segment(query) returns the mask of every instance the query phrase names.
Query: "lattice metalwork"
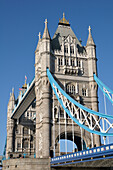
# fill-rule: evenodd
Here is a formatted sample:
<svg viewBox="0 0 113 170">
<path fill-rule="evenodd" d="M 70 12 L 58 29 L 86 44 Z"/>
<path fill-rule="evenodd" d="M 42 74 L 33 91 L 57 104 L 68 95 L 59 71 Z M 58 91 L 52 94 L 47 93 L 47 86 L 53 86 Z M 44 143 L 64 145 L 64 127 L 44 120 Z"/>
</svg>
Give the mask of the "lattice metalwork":
<svg viewBox="0 0 113 170">
<path fill-rule="evenodd" d="M 113 123 L 110 122 L 111 119 L 113 119 L 113 116 L 109 115 L 106 115 L 92 110 L 84 106 L 77 102 L 68 95 L 57 83 L 54 79 L 49 70 L 50 69 L 47 69 L 47 73 L 50 83 L 55 94 L 58 100 L 62 107 L 74 122 L 76 123 L 82 128 L 88 131 L 88 132 L 93 133 L 104 136 L 113 136 L 113 133 L 109 133 L 110 129 L 113 129 Z M 105 124 L 109 125 L 106 128 Z M 102 120 L 102 123 L 99 122 Z"/>
</svg>

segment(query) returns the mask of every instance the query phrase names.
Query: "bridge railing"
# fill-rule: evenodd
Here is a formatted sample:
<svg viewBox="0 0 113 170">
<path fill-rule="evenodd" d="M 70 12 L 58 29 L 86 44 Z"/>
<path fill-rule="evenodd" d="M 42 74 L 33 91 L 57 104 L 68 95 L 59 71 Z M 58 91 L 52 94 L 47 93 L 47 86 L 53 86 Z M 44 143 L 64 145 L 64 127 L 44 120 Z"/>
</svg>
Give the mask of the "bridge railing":
<svg viewBox="0 0 113 170">
<path fill-rule="evenodd" d="M 93 160 L 109 158 L 111 157 L 112 159 L 113 155 L 113 144 L 108 144 L 110 145 L 105 145 L 98 147 L 97 147 L 90 149 L 76 152 L 69 154 L 64 155 L 52 158 L 51 159 L 51 166 L 56 166 L 60 164 L 60 165 L 62 164 L 66 164 L 75 163 L 88 161 L 91 160 L 89 161 Z"/>
</svg>

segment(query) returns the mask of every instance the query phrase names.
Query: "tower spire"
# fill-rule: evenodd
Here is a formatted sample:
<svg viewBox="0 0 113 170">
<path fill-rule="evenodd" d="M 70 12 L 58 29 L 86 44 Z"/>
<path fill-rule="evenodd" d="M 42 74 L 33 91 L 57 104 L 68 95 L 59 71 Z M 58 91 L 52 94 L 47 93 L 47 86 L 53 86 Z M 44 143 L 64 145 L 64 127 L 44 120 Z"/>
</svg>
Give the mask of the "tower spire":
<svg viewBox="0 0 113 170">
<path fill-rule="evenodd" d="M 50 36 L 47 25 L 48 21 L 47 23 L 47 19 L 45 19 L 45 27 L 42 39 L 50 39 Z"/>
<path fill-rule="evenodd" d="M 91 27 L 89 25 L 88 31 L 89 29 L 89 34 L 86 46 L 94 45 L 95 46 L 94 40 L 93 40 L 91 32 Z"/>
</svg>

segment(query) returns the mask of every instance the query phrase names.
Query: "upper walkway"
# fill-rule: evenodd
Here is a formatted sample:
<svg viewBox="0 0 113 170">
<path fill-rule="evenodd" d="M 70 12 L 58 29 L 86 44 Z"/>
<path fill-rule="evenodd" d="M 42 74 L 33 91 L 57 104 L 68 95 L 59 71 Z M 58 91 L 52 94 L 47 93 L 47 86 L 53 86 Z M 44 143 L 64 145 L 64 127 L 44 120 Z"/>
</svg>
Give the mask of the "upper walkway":
<svg viewBox="0 0 113 170">
<path fill-rule="evenodd" d="M 27 88 L 25 92 L 21 97 L 21 98 L 18 103 L 15 107 L 12 113 L 11 118 L 15 119 L 19 119 L 24 112 L 28 109 L 31 104 L 35 99 L 36 98 L 35 91 L 35 77 L 32 82 L 29 84 L 27 84 Z"/>
</svg>

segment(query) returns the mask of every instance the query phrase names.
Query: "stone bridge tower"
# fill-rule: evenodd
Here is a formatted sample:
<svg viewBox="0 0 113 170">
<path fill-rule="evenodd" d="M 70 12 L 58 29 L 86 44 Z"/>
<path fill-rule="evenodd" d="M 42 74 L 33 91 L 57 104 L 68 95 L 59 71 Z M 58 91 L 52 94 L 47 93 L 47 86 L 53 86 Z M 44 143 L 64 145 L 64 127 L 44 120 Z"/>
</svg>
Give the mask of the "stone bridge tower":
<svg viewBox="0 0 113 170">
<path fill-rule="evenodd" d="M 89 34 L 86 46 L 82 46 L 80 41 L 77 38 L 71 28 L 69 22 L 65 18 L 63 13 L 63 18 L 59 20 L 58 27 L 52 39 L 51 38 L 48 30 L 47 23 L 47 19 L 45 22 L 45 27 L 44 32 L 42 38 L 39 32 L 39 39 L 35 53 L 35 82 L 36 104 L 36 158 L 49 158 L 50 154 L 51 147 L 53 150 L 53 133 L 52 110 L 52 101 L 53 95 L 52 97 L 52 92 L 48 78 L 47 77 L 46 70 L 48 67 L 54 75 L 56 79 L 63 89 L 72 97 L 80 103 L 93 110 L 98 111 L 97 85 L 95 83 L 93 77 L 94 71 L 97 75 L 96 56 L 96 47 L 91 34 L 91 29 L 89 26 Z M 57 100 L 55 98 L 55 114 L 56 118 L 55 122 L 56 126 L 55 134 L 56 140 L 56 147 L 58 142 L 58 112 L 59 108 Z M 75 124 L 74 126 L 75 130 L 75 142 L 77 145 L 79 150 L 81 149 L 80 142 L 80 138 L 81 134 L 80 128 Z M 89 133 L 84 130 L 83 133 L 83 139 L 87 147 L 91 147 L 91 137 Z M 61 107 L 60 109 L 61 115 L 62 115 L 61 134 L 60 138 L 64 139 L 64 113 Z M 68 122 L 67 135 L 68 139 L 72 140 L 71 129 L 71 121 L 68 117 Z M 100 146 L 100 139 L 98 135 L 93 135 L 93 142 L 94 146 Z"/>
</svg>

